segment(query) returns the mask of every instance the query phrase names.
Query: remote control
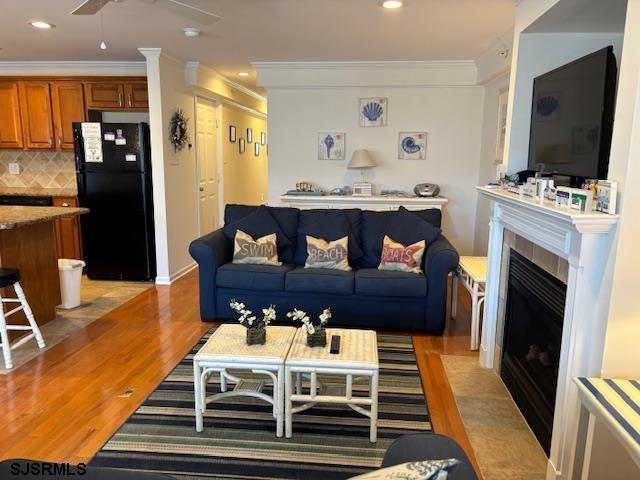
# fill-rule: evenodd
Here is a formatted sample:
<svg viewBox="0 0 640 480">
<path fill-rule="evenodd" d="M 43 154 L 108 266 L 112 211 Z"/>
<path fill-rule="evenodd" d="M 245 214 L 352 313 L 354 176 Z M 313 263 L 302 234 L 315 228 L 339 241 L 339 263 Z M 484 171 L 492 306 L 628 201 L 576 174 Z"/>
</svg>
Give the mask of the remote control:
<svg viewBox="0 0 640 480">
<path fill-rule="evenodd" d="M 338 335 L 333 335 L 331 338 L 330 350 L 330 354 L 339 354 L 340 348 L 340 336 Z"/>
</svg>

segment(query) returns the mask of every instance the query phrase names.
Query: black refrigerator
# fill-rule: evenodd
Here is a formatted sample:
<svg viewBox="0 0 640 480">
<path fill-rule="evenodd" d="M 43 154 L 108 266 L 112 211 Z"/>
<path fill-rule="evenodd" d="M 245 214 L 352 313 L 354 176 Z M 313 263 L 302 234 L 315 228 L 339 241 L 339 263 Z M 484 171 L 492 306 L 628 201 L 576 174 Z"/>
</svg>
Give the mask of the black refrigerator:
<svg viewBox="0 0 640 480">
<path fill-rule="evenodd" d="M 81 217 L 82 242 L 87 276 L 92 279 L 107 280 L 125 280 L 146 281 L 155 279 L 156 271 L 155 245 L 150 144 L 148 123 L 73 123 L 74 143 L 79 204 L 91 211 Z"/>
</svg>

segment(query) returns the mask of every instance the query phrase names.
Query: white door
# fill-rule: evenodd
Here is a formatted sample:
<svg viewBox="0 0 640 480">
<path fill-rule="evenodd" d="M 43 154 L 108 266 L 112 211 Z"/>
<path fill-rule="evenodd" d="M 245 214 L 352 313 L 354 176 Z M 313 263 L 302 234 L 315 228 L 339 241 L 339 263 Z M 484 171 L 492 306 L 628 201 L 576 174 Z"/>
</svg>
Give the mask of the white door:
<svg viewBox="0 0 640 480">
<path fill-rule="evenodd" d="M 217 129 L 216 108 L 213 103 L 202 99 L 198 99 L 196 117 L 196 149 L 199 191 L 199 226 L 201 236 L 218 228 L 219 224 L 218 217 L 218 193 L 217 150 Z"/>
</svg>

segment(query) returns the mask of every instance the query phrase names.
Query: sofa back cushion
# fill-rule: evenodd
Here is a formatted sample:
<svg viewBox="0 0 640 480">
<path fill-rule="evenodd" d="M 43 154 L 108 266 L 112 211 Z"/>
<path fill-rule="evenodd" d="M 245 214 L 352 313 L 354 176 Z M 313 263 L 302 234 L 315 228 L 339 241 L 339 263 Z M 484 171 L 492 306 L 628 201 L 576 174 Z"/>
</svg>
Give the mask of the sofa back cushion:
<svg viewBox="0 0 640 480">
<path fill-rule="evenodd" d="M 276 207 L 256 206 L 233 204 L 228 204 L 225 209 L 225 226 L 223 230 L 227 236 L 233 242 L 237 228 L 246 227 L 241 229 L 254 237 L 258 237 L 272 233 L 277 233 L 278 240 L 279 260 L 284 263 L 293 263 L 296 249 L 296 240 L 298 224 L 298 209 L 286 207 Z M 259 228 L 243 225 L 241 221 L 250 215 L 254 214 L 260 210 L 268 212 L 277 225 L 279 232 L 274 230 L 266 231 L 270 228 L 264 228 L 264 225 Z M 245 222 L 249 224 L 253 224 L 253 222 Z M 251 216 L 249 220 L 254 219 Z M 265 218 L 262 214 L 260 217 Z"/>
<path fill-rule="evenodd" d="M 363 256 L 361 245 L 360 229 L 362 220 L 362 212 L 358 209 L 315 209 L 311 210 L 300 210 L 299 216 L 295 263 L 304 267 L 308 255 L 306 237 L 308 235 L 331 242 L 348 236 L 348 244 L 349 262 L 352 263 Z"/>
<path fill-rule="evenodd" d="M 397 211 L 362 211 L 362 249 L 364 254 L 357 263 L 358 268 L 376 268 L 380 265 L 384 236 L 388 235 L 395 240 L 406 245 L 425 240 L 428 247 L 440 234 L 439 226 L 441 219 L 441 211 L 434 209 L 437 213 L 432 213 L 426 210 L 420 211 L 409 211 L 402 207 Z"/>
</svg>

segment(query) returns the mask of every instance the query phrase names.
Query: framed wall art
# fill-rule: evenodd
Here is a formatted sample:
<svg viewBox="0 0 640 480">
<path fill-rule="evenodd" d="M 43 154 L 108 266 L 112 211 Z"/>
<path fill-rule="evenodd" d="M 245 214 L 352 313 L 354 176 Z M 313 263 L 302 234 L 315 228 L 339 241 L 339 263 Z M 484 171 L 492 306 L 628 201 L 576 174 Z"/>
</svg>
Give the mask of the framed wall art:
<svg viewBox="0 0 640 480">
<path fill-rule="evenodd" d="M 254 147 L 254 154 L 257 158 L 260 154 L 260 144 L 259 142 L 255 142 Z"/>
<path fill-rule="evenodd" d="M 401 160 L 426 160 L 427 138 L 427 132 L 400 132 L 398 139 L 398 158 Z"/>
<path fill-rule="evenodd" d="M 267 139 L 266 132 L 261 132 L 260 137 L 260 142 L 262 146 L 266 145 L 267 141 Z"/>
<path fill-rule="evenodd" d="M 230 125 L 229 130 L 229 140 L 231 143 L 235 143 L 236 141 L 236 128 L 234 125 Z"/>
<path fill-rule="evenodd" d="M 253 133 L 251 128 L 247 128 L 246 130 L 246 134 L 247 140 L 246 140 L 248 143 L 252 143 L 253 141 L 253 137 L 252 133 Z"/>
<path fill-rule="evenodd" d="M 361 98 L 359 102 L 359 116 L 360 120 L 359 123 L 360 127 L 383 127 L 387 125 L 387 104 L 388 102 L 387 98 L 381 97 L 375 98 Z"/>
<path fill-rule="evenodd" d="M 318 157 L 319 160 L 344 160 L 345 156 L 345 133 L 341 132 L 319 132 L 317 137 Z"/>
<path fill-rule="evenodd" d="M 239 152 L 240 154 L 244 154 L 245 152 L 245 140 L 244 138 L 240 138 L 238 143 L 239 147 Z"/>
</svg>

